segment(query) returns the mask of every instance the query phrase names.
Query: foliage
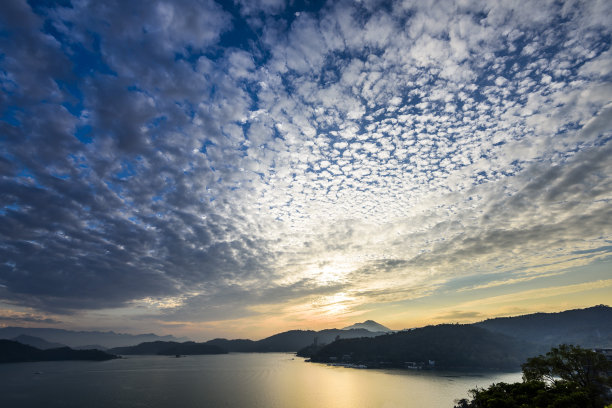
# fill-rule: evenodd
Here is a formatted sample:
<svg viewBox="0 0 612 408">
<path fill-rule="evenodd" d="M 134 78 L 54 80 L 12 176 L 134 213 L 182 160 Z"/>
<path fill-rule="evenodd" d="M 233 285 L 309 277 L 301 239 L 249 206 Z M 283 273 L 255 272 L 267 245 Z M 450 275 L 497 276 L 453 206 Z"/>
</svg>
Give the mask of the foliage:
<svg viewBox="0 0 612 408">
<path fill-rule="evenodd" d="M 522 365 L 523 374 L 525 381 L 546 381 L 553 384 L 559 381 L 573 382 L 584 388 L 592 387 L 607 381 L 606 371 L 611 369 L 610 363 L 603 354 L 576 346 L 563 344 L 557 348 L 553 348 L 544 356 L 540 356 L 529 358 L 526 363 Z"/>
<path fill-rule="evenodd" d="M 316 355 L 324 346 L 325 345 L 312 344 L 310 345 L 305 347 L 299 350 L 296 354 L 297 356 L 301 357 L 310 358 Z"/>
<path fill-rule="evenodd" d="M 519 316 L 489 319 L 475 324 L 475 325 L 489 330 L 543 346 L 547 349 L 560 343 L 577 344 L 586 347 L 612 347 L 612 307 L 601 305 L 588 308 L 571 310 L 556 313 L 538 313 Z"/>
<path fill-rule="evenodd" d="M 536 381 L 509 384 L 505 383 L 500 383 L 492 384 L 488 389 L 476 389 L 471 391 L 472 398 L 471 402 L 465 399 L 460 400 L 455 408 L 554 408 L 581 408 L 589 406 L 589 402 L 588 395 L 573 384 L 567 383 L 552 387 L 543 382 Z"/>
<path fill-rule="evenodd" d="M 612 383 L 608 374 L 612 369 L 612 365 L 602 354 L 576 346 L 568 345 L 562 345 L 557 348 L 552 348 L 546 355 L 529 358 L 523 366 L 523 382 L 511 384 L 502 383 L 492 384 L 488 389 L 475 389 L 470 391 L 472 400 L 463 399 L 458 401 L 454 408 L 503 408 L 507 407 L 532 408 L 603 408 L 609 400 L 609 387 Z"/>
<path fill-rule="evenodd" d="M 518 368 L 523 361 L 535 351 L 531 346 L 506 336 L 470 325 L 447 324 L 425 327 L 371 338 L 341 339 L 325 346 L 311 355 L 314 362 L 324 362 L 341 361 L 365 364 L 369 367 L 386 366 L 403 367 L 407 361 L 427 364 L 429 360 L 435 361 L 435 366 L 440 368 L 495 369 L 505 369 Z"/>
</svg>

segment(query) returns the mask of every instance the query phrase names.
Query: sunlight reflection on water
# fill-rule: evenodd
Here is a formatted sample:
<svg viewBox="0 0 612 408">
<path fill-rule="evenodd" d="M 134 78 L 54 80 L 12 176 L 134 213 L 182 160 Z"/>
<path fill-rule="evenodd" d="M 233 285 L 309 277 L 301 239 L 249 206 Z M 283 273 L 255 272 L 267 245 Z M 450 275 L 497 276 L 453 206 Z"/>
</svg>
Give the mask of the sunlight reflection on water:
<svg viewBox="0 0 612 408">
<path fill-rule="evenodd" d="M 233 353 L 228 355 L 192 356 L 178 359 L 158 356 L 138 356 L 106 362 L 56 362 L 9 364 L 0 365 L 0 383 L 4 389 L 0 394 L 0 407 L 147 407 L 154 408 L 177 407 L 288 408 L 332 407 L 343 408 L 408 408 L 413 407 L 452 408 L 453 400 L 467 396 L 468 389 L 500 381 L 513 382 L 520 380 L 520 373 L 477 373 L 463 374 L 442 372 L 391 370 L 364 370 L 305 363 L 303 359 L 280 353 L 260 354 Z"/>
</svg>

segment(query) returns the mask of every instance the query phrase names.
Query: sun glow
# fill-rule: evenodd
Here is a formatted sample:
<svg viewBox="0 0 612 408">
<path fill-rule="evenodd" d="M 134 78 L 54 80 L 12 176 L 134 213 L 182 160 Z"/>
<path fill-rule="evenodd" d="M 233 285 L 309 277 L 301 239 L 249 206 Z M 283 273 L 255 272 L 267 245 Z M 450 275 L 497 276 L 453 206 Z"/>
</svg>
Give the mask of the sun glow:
<svg viewBox="0 0 612 408">
<path fill-rule="evenodd" d="M 313 308 L 320 314 L 331 316 L 345 314 L 351 311 L 351 308 L 357 299 L 344 292 L 340 292 L 329 296 L 325 296 L 317 299 L 312 303 Z"/>
<path fill-rule="evenodd" d="M 307 268 L 305 272 L 306 275 L 320 286 L 327 286 L 342 283 L 344 283 L 348 274 L 356 269 L 357 267 L 356 263 L 345 259 L 344 257 L 340 259 L 336 259 L 320 262 Z"/>
</svg>

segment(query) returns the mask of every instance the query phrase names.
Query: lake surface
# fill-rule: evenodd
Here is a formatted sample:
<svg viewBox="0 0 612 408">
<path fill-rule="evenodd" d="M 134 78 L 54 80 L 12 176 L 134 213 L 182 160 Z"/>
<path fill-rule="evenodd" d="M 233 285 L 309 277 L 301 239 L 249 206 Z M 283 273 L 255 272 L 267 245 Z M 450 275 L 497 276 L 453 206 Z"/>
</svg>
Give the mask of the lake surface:
<svg viewBox="0 0 612 408">
<path fill-rule="evenodd" d="M 477 386 L 485 387 L 494 382 L 520 382 L 520 373 L 461 373 L 426 371 L 353 369 L 306 362 L 290 354 L 278 353 L 262 354 L 232 353 L 224 355 L 190 356 L 182 358 L 155 356 L 135 356 L 124 359 L 101 362 L 53 362 L 0 364 L 0 406 L 4 408 L 53 407 L 144 407 L 157 408 L 176 407 L 287 408 L 390 408 L 394 407 L 409 408 L 452 408 L 454 399 L 466 397 L 468 390 Z"/>
</svg>

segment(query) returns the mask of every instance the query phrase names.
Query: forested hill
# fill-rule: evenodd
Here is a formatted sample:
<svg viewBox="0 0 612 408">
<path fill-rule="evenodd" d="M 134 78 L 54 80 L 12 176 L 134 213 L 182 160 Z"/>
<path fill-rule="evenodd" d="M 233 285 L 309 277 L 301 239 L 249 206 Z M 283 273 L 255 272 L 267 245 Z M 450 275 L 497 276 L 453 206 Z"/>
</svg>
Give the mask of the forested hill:
<svg viewBox="0 0 612 408">
<path fill-rule="evenodd" d="M 347 339 L 347 338 L 370 337 L 386 334 L 382 332 L 374 332 L 364 329 L 352 329 L 348 330 L 334 329 L 320 330 L 322 331 L 304 330 L 293 330 L 276 334 L 258 341 L 239 339 L 240 340 L 214 339 L 206 343 L 219 346 L 231 352 L 295 352 L 302 348 L 312 344 L 316 340 L 318 344 L 325 344 L 333 342 L 336 338 Z"/>
<path fill-rule="evenodd" d="M 178 338 L 171 336 L 158 336 L 152 333 L 135 335 L 123 333 L 116 333 L 112 331 L 103 332 L 97 331 L 77 331 L 53 328 L 4 327 L 0 329 L 0 339 L 12 339 L 18 336 L 23 335 L 38 337 L 48 342 L 59 343 L 75 348 L 80 348 L 84 345 L 101 345 L 106 348 L 135 345 L 143 342 L 160 341 L 184 341 L 188 339 Z"/>
<path fill-rule="evenodd" d="M 205 343 L 187 342 L 180 343 L 176 342 L 154 341 L 156 342 L 145 342 L 135 346 L 119 347 L 111 349 L 109 350 L 113 353 L 121 355 L 193 355 L 216 354 L 226 354 L 227 350 L 217 346 Z"/>
<path fill-rule="evenodd" d="M 112 348 L 111 352 L 124 355 L 133 354 L 149 355 L 166 354 L 216 354 L 228 352 L 295 352 L 315 342 L 322 344 L 330 343 L 339 338 L 370 337 L 385 334 L 378 332 L 371 332 L 365 329 L 342 330 L 338 329 L 327 329 L 322 331 L 302 330 L 295 330 L 279 333 L 264 339 L 255 341 L 246 339 L 237 339 L 233 340 L 223 339 L 215 339 L 203 343 L 185 342 L 184 343 L 159 341 L 142 343 L 136 346 Z"/>
<path fill-rule="evenodd" d="M 608 348 L 612 347 L 612 307 L 600 305 L 584 309 L 569 310 L 557 313 L 538 313 L 520 316 L 490 319 L 474 324 L 474 325 L 494 332 L 508 335 L 516 338 L 545 346 L 555 346 L 562 343 L 580 345 L 584 347 L 597 347 Z"/>
<path fill-rule="evenodd" d="M 0 340 L 0 363 L 28 362 L 41 361 L 83 360 L 103 361 L 117 358 L 116 356 L 99 350 L 74 350 L 67 347 L 63 347 L 43 350 L 11 340 Z"/>
<path fill-rule="evenodd" d="M 516 369 L 528 357 L 538 353 L 539 348 L 531 344 L 472 325 L 444 324 L 446 325 L 431 326 L 370 338 L 342 339 L 322 347 L 311 356 L 312 361 L 321 362 L 346 362 L 356 364 L 364 364 L 370 367 L 384 366 L 403 367 L 408 362 L 427 363 L 433 359 L 437 368 Z"/>
</svg>

